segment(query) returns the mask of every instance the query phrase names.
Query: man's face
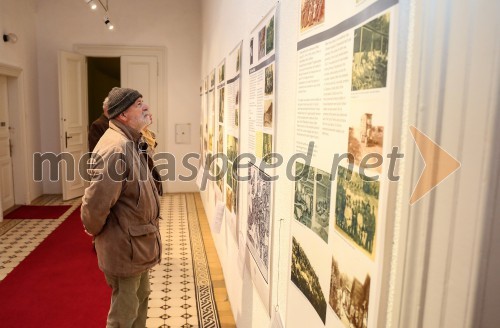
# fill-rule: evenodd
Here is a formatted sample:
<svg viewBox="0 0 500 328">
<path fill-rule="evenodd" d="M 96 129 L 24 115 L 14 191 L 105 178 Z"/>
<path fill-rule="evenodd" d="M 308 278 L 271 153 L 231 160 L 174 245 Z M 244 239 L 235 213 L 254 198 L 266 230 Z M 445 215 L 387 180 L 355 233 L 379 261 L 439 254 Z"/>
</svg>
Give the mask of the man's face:
<svg viewBox="0 0 500 328">
<path fill-rule="evenodd" d="M 144 106 L 143 101 L 141 96 L 128 109 L 123 112 L 123 116 L 125 117 L 125 123 L 129 126 L 137 131 L 141 131 L 145 127 L 151 122 L 149 108 L 148 106 Z"/>
</svg>

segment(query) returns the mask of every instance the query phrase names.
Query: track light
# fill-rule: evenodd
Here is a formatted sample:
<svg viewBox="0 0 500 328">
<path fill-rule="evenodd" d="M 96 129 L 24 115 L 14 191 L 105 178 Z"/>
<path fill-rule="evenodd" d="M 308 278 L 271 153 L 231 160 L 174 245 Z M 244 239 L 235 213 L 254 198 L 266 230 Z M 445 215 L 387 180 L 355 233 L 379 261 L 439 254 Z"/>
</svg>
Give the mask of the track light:
<svg viewBox="0 0 500 328">
<path fill-rule="evenodd" d="M 5 42 L 16 43 L 18 39 L 17 35 L 13 33 L 9 33 L 7 34 L 3 34 L 3 41 Z"/>
<path fill-rule="evenodd" d="M 114 28 L 114 26 L 110 21 L 108 16 L 105 16 L 104 18 L 104 22 L 106 26 L 107 26 L 109 30 L 113 30 Z"/>
<path fill-rule="evenodd" d="M 90 6 L 91 10 L 96 10 L 97 8 L 97 4 L 92 0 L 85 0 L 86 3 Z"/>
</svg>

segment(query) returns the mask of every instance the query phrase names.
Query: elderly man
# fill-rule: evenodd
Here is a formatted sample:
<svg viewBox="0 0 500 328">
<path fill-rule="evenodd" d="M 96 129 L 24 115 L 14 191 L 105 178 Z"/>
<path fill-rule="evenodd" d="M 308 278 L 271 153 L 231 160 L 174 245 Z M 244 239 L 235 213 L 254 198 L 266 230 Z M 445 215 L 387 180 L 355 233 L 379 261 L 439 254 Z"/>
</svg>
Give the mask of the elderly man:
<svg viewBox="0 0 500 328">
<path fill-rule="evenodd" d="M 143 142 L 140 146 L 141 132 L 150 122 L 150 114 L 147 107 L 143 105 L 142 95 L 136 90 L 124 88 L 113 88 L 109 94 L 109 127 L 96 145 L 92 157 L 90 186 L 85 190 L 81 210 L 81 218 L 86 231 L 94 237 L 99 267 L 104 273 L 107 283 L 112 289 L 112 299 L 107 321 L 107 327 L 145 327 L 150 289 L 149 282 L 149 269 L 161 261 L 161 242 L 159 230 L 159 197 L 145 157 L 140 153 L 145 151 Z"/>
<path fill-rule="evenodd" d="M 88 140 L 88 144 L 89 152 L 92 152 L 96 145 L 99 140 L 108 128 L 109 127 L 108 106 L 109 99 L 110 98 L 106 97 L 103 103 L 103 112 L 99 118 L 92 122 L 89 129 Z"/>
</svg>

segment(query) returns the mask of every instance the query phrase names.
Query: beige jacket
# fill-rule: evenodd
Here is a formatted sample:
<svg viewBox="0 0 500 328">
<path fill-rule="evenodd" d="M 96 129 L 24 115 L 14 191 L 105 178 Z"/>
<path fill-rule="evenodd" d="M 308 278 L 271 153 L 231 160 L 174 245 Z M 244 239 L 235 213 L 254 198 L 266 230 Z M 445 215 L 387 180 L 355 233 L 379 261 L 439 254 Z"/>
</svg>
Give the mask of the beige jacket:
<svg viewBox="0 0 500 328">
<path fill-rule="evenodd" d="M 94 161 L 91 166 L 91 184 L 85 191 L 82 202 L 81 217 L 84 227 L 91 235 L 95 236 L 95 245 L 100 269 L 107 274 L 125 277 L 139 274 L 159 263 L 161 258 L 161 239 L 159 231 L 159 211 L 160 203 L 158 193 L 144 157 L 139 155 L 137 143 L 142 135 L 116 120 L 110 120 L 110 127 L 101 138 L 95 148 L 93 157 Z"/>
</svg>

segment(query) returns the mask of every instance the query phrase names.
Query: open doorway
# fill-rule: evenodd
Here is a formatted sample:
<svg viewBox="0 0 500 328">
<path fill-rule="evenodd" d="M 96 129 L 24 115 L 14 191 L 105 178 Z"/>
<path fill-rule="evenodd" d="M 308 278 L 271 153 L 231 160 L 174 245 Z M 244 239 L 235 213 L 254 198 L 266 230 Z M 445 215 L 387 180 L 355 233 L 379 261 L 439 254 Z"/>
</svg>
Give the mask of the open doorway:
<svg viewBox="0 0 500 328">
<path fill-rule="evenodd" d="M 87 57 L 87 68 L 88 100 L 88 121 L 89 127 L 103 112 L 102 107 L 104 99 L 106 98 L 110 90 L 114 87 L 121 87 L 120 61 L 120 57 Z"/>
</svg>

